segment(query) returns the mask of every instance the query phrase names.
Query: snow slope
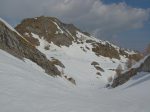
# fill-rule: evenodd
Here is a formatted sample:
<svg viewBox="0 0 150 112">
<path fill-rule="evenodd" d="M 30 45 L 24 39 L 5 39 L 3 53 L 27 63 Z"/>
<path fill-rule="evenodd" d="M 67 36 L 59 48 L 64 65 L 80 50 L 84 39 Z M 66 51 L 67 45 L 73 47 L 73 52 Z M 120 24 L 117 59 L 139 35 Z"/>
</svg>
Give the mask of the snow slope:
<svg viewBox="0 0 150 112">
<path fill-rule="evenodd" d="M 55 78 L 51 77 L 44 73 L 42 69 L 34 63 L 26 59 L 25 58 L 25 62 L 22 61 L 1 50 L 0 51 L 0 112 L 150 112 L 150 105 L 149 107 L 150 100 L 149 93 L 150 95 L 150 74 L 146 73 L 140 73 L 135 77 L 134 77 L 128 82 L 122 86 L 114 89 L 110 89 L 104 88 L 104 83 L 100 82 L 95 86 L 89 86 L 82 88 L 73 85 L 63 78 L 57 77 Z M 87 77 L 83 77 L 86 79 Z"/>
<path fill-rule="evenodd" d="M 84 87 L 82 88 L 89 86 L 95 86 L 101 82 L 106 84 L 108 82 L 108 78 L 115 75 L 117 73 L 113 70 L 116 69 L 119 64 L 121 64 L 123 68 L 124 67 L 127 60 L 125 57 L 121 56 L 121 60 L 113 59 L 107 58 L 109 57 L 97 56 L 92 50 L 92 45 L 89 45 L 91 44 L 85 42 L 81 44 L 78 44 L 74 42 L 69 47 L 65 46 L 62 46 L 60 47 L 54 44 L 52 43 L 54 42 L 48 43 L 42 36 L 41 38 L 37 35 L 33 33 L 31 33 L 33 37 L 39 40 L 40 44 L 41 45 L 37 46 L 37 49 L 46 55 L 49 60 L 50 60 L 53 58 L 55 58 L 59 60 L 64 64 L 65 68 L 57 68 L 61 71 L 63 71 L 65 76 L 71 77 L 74 79 L 75 79 L 77 86 Z M 94 61 L 99 63 L 99 66 L 104 69 L 104 72 L 97 70 L 96 69 L 91 63 L 94 62 Z M 50 46 L 50 49 L 48 50 L 45 49 L 45 46 Z M 101 76 L 100 76 L 95 73 L 100 72 Z M 78 37 L 82 37 L 80 35 L 82 34 L 78 33 Z M 103 44 L 105 44 L 104 42 Z M 88 50 L 87 48 L 88 46 Z M 82 36 L 83 38 L 83 35 Z"/>
<path fill-rule="evenodd" d="M 76 82 L 76 86 L 83 88 L 93 85 L 95 86 L 99 84 L 99 82 L 104 83 L 108 83 L 108 78 L 112 77 L 116 74 L 115 70 L 120 63 L 125 70 L 125 64 L 128 59 L 128 54 L 136 54 L 136 53 L 124 50 L 106 41 L 99 40 L 81 31 L 73 25 L 63 23 L 57 19 L 41 16 L 43 17 L 38 17 L 33 19 L 31 18 L 28 20 L 27 18 L 16 27 L 17 31 L 21 33 L 26 38 L 30 41 L 34 43 L 38 43 L 35 47 L 44 54 L 46 55 L 46 56 L 49 60 L 56 59 L 60 61 L 65 67 L 65 68 L 57 66 L 57 67 L 61 73 L 62 72 L 61 76 L 66 77 L 73 78 Z M 93 62 L 97 62 L 97 66 L 92 65 Z"/>
</svg>

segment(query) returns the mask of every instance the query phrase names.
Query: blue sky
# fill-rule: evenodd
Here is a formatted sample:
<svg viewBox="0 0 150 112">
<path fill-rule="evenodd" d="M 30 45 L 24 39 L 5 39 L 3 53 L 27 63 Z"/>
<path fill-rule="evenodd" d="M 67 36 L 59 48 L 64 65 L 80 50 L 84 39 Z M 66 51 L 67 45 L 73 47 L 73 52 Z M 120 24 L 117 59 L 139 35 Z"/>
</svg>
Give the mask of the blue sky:
<svg viewBox="0 0 150 112">
<path fill-rule="evenodd" d="M 102 0 L 103 2 L 107 4 L 116 3 L 124 2 L 129 5 L 133 7 L 140 8 L 150 8 L 150 0 Z"/>
<path fill-rule="evenodd" d="M 53 16 L 58 18 L 64 22 L 68 23 L 72 23 L 83 30 L 83 31 L 87 31 L 91 33 L 97 37 L 97 38 L 110 41 L 122 47 L 136 50 L 143 51 L 144 49 L 150 42 L 150 0 L 1 0 L 0 3 L 0 16 L 4 19 L 9 23 L 14 26 L 19 23 L 22 19 L 26 18 L 39 16 L 43 15 L 48 16 Z"/>
<path fill-rule="evenodd" d="M 133 49 L 143 51 L 144 49 L 147 45 L 148 44 L 150 44 L 150 18 L 144 25 L 143 27 L 138 29 L 126 31 L 119 34 L 117 35 L 121 37 L 120 39 L 119 37 L 119 42 L 120 42 L 119 44 L 120 46 Z M 150 0 L 102 0 L 105 4 L 109 4 L 116 3 L 124 2 L 128 5 L 132 7 L 145 9 L 150 8 Z"/>
</svg>

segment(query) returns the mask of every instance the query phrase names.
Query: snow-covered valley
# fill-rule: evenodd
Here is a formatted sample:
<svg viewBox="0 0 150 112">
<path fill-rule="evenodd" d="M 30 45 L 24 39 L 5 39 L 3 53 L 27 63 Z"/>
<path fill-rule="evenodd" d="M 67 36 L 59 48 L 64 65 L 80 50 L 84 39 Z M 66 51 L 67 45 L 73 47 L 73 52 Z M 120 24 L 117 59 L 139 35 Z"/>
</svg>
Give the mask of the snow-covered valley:
<svg viewBox="0 0 150 112">
<path fill-rule="evenodd" d="M 128 112 L 149 112 L 150 108 L 149 106 L 150 100 L 150 96 L 149 98 L 150 91 L 149 87 L 150 83 L 150 74 L 146 73 L 141 73 L 133 78 L 125 84 L 114 89 L 108 89 L 104 87 L 104 83 L 100 82 L 95 85 L 87 86 L 89 87 L 80 88 L 80 86 L 75 86 L 70 83 L 65 79 L 60 77 L 56 77 L 54 78 L 45 74 L 43 70 L 38 66 L 34 63 L 28 60 L 22 61 L 1 50 L 0 51 L 0 111 L 3 112 L 61 112 Z"/>
</svg>

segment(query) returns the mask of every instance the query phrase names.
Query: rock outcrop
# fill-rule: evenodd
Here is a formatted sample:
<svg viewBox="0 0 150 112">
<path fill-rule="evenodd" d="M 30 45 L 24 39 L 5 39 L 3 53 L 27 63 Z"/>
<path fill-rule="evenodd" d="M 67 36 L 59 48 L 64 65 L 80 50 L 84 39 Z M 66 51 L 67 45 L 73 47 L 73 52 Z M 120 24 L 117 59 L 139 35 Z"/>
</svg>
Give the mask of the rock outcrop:
<svg viewBox="0 0 150 112">
<path fill-rule="evenodd" d="M 138 62 L 136 66 L 131 68 L 131 69 L 126 72 L 121 74 L 113 80 L 113 82 L 111 86 L 112 87 L 114 88 L 125 83 L 126 82 L 132 77 L 134 76 L 139 72 L 150 72 L 150 56 L 148 56 L 146 57 L 139 62 Z"/>
<path fill-rule="evenodd" d="M 92 44 L 93 46 L 92 51 L 95 52 L 96 55 L 100 56 L 101 55 L 105 57 L 116 58 L 116 59 L 120 59 L 120 55 L 119 57 L 120 54 L 117 49 L 116 49 L 112 46 L 110 46 L 112 45 L 106 42 L 106 44 L 96 43 L 98 42 Z"/>
<path fill-rule="evenodd" d="M 60 73 L 56 67 L 52 64 L 52 62 L 47 59 L 45 55 L 35 48 L 33 44 L 23 37 L 16 32 L 11 30 L 6 24 L 1 21 L 0 22 L 0 49 L 1 49 L 19 58 L 23 60 L 23 58 L 25 58 L 29 59 L 34 62 L 40 66 L 44 69 L 47 74 L 48 72 L 48 74 L 53 76 L 60 75 Z"/>
</svg>

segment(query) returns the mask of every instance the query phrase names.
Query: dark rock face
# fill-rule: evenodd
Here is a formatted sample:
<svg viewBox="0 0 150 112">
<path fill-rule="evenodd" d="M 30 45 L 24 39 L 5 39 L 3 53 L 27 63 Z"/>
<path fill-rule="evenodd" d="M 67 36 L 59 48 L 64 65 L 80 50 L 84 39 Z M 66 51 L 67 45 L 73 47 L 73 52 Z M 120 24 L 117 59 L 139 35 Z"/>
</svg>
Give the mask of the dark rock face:
<svg viewBox="0 0 150 112">
<path fill-rule="evenodd" d="M 104 72 L 104 68 L 103 70 L 100 66 L 93 66 L 97 69 L 96 70 L 103 72 Z"/>
<path fill-rule="evenodd" d="M 71 83 L 75 85 L 76 85 L 76 83 L 75 79 L 74 79 L 71 77 L 64 76 L 65 80 L 66 79 Z"/>
<path fill-rule="evenodd" d="M 150 72 L 150 56 L 148 56 L 140 66 L 136 68 L 132 68 L 128 71 L 120 75 L 116 78 L 114 79 L 112 84 L 111 87 L 115 88 L 116 87 L 123 84 L 129 80 L 129 79 L 137 74 L 137 72 Z"/>
<path fill-rule="evenodd" d="M 92 51 L 95 52 L 96 55 L 100 56 L 101 55 L 105 57 L 116 58 L 116 59 L 120 59 L 119 52 L 113 47 L 108 43 L 105 44 L 107 45 L 104 45 L 100 43 L 95 43 L 91 44 L 93 45 Z"/>
<path fill-rule="evenodd" d="M 114 79 L 112 85 L 110 86 L 114 88 L 125 83 L 126 82 L 132 77 L 137 74 L 138 71 L 139 70 L 134 68 L 125 73 L 120 75 L 116 78 Z"/>
<path fill-rule="evenodd" d="M 111 58 L 120 59 L 120 55 L 125 56 L 125 57 L 133 60 L 138 61 L 143 58 L 143 55 L 137 52 L 138 53 L 132 54 L 128 54 L 125 49 L 119 48 L 119 50 L 118 50 L 113 46 L 109 43 L 107 41 L 106 44 L 102 44 L 101 42 L 97 42 L 93 40 L 86 40 L 86 43 L 88 43 L 92 45 L 93 46 L 92 51 L 95 52 L 96 55 L 99 56 L 101 55 L 102 56 Z"/>
<path fill-rule="evenodd" d="M 54 64 L 52 65 L 57 65 L 63 68 L 65 68 L 65 67 L 62 63 L 62 62 L 57 59 L 54 58 L 50 61 Z"/>
<path fill-rule="evenodd" d="M 150 72 L 150 56 L 148 57 L 147 58 L 142 65 L 141 70 L 142 71 L 146 72 Z"/>
<path fill-rule="evenodd" d="M 144 57 L 143 54 L 142 54 L 138 52 L 137 52 L 134 54 L 130 54 L 126 53 L 124 49 L 120 49 L 119 52 L 119 54 L 126 56 L 126 58 L 128 58 L 137 62 L 138 61 L 142 59 Z"/>
<path fill-rule="evenodd" d="M 72 36 L 76 37 L 76 31 L 78 31 L 83 32 L 79 30 L 81 29 L 79 29 L 72 24 L 68 24 L 62 23 L 61 24 L 63 28 L 63 29 L 67 29 L 71 34 Z"/>
<path fill-rule="evenodd" d="M 90 64 L 94 66 L 99 65 L 99 63 L 95 61 L 94 61 Z"/>
<path fill-rule="evenodd" d="M 15 32 L 10 30 L 5 24 L 0 21 L 0 49 L 1 49 L 21 59 L 25 58 L 29 59 L 34 62 L 36 63 L 44 69 L 46 73 L 50 74 L 48 75 L 54 75 L 52 76 L 59 75 L 60 75 L 60 73 L 56 67 L 52 64 L 52 62 L 47 59 L 46 56 L 39 51 L 28 41 L 22 37 L 20 36 Z"/>
<path fill-rule="evenodd" d="M 67 81 L 69 81 L 73 84 L 76 85 L 76 81 L 71 77 L 67 79 L 69 80 Z"/>
<path fill-rule="evenodd" d="M 95 41 L 93 40 L 86 40 L 86 43 L 95 43 Z"/>
<path fill-rule="evenodd" d="M 100 76 L 102 76 L 100 72 L 95 73 Z"/>
<path fill-rule="evenodd" d="M 101 68 L 98 62 L 94 61 L 90 64 L 94 66 L 97 71 L 105 72 L 103 71 L 105 70 Z M 100 72 L 95 73 L 98 75 L 101 75 Z"/>
<path fill-rule="evenodd" d="M 136 54 L 128 55 L 127 58 L 137 61 L 141 60 L 144 56 L 142 55 L 144 54 L 137 53 Z"/>
</svg>

